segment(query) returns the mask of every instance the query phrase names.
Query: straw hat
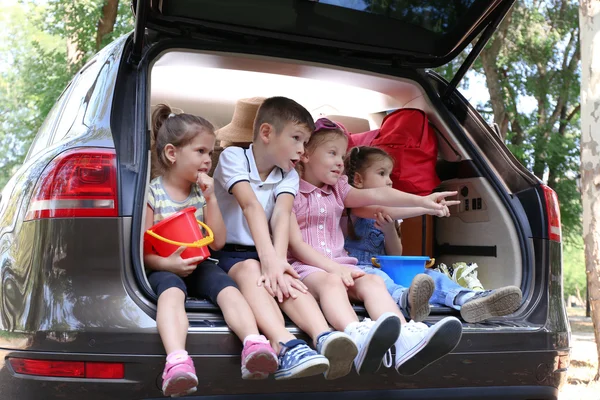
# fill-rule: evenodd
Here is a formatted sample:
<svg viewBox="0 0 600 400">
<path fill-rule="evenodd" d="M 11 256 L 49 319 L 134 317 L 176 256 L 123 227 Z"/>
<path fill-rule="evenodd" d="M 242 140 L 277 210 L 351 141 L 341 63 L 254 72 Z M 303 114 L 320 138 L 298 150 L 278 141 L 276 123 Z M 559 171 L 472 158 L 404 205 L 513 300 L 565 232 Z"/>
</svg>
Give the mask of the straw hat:
<svg viewBox="0 0 600 400">
<path fill-rule="evenodd" d="M 264 97 L 252 97 L 254 98 L 239 99 L 236 104 L 232 120 L 229 124 L 217 130 L 216 135 L 217 140 L 219 140 L 222 147 L 226 147 L 233 144 L 244 143 L 251 143 L 253 140 L 253 125 L 258 109 L 265 99 Z"/>
</svg>

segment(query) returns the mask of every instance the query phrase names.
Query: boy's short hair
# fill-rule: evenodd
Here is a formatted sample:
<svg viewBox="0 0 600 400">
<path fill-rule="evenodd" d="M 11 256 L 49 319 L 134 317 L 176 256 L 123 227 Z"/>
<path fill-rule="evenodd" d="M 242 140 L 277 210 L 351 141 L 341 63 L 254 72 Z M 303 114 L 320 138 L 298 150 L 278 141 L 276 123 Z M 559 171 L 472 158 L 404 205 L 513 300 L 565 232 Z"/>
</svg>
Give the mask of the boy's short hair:
<svg viewBox="0 0 600 400">
<path fill-rule="evenodd" d="M 253 128 L 253 140 L 258 137 L 260 126 L 264 123 L 270 123 L 275 129 L 277 134 L 281 133 L 284 127 L 287 123 L 292 122 L 297 125 L 303 125 L 312 133 L 315 128 L 314 122 L 312 116 L 303 106 L 291 99 L 280 96 L 276 96 L 265 100 L 258 109 Z"/>
</svg>

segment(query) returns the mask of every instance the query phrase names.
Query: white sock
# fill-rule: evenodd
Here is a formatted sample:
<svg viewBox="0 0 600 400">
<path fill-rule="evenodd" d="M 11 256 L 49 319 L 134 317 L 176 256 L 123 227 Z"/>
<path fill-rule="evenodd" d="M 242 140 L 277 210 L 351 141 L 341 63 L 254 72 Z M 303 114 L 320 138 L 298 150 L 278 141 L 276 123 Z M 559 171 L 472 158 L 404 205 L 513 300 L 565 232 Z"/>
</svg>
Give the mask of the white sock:
<svg viewBox="0 0 600 400">
<path fill-rule="evenodd" d="M 246 336 L 243 341 L 243 345 L 245 346 L 247 341 L 250 340 L 257 342 L 264 342 L 264 339 L 262 335 L 256 334 L 253 334 Z"/>
<path fill-rule="evenodd" d="M 344 334 L 345 333 L 349 335 L 351 335 L 350 334 L 359 323 L 360 325 L 360 322 L 358 321 L 354 321 L 346 326 L 344 330 Z"/>
<path fill-rule="evenodd" d="M 176 350 L 168 354 L 166 358 L 167 362 L 172 364 L 176 361 L 186 360 L 188 356 L 188 352 L 185 350 Z"/>
</svg>

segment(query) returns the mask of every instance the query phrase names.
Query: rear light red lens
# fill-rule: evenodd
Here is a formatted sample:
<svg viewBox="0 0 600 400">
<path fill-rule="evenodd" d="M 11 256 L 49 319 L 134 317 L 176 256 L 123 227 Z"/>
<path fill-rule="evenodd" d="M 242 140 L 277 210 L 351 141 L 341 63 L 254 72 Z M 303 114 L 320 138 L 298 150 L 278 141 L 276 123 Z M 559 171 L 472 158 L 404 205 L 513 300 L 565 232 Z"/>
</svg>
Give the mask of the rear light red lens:
<svg viewBox="0 0 600 400">
<path fill-rule="evenodd" d="M 51 161 L 42 173 L 36 185 L 25 220 L 45 218 L 78 217 L 114 217 L 118 215 L 117 190 L 116 154 L 113 149 L 81 148 L 64 152 Z"/>
<path fill-rule="evenodd" d="M 94 362 L 85 362 L 85 378 L 108 379 L 124 379 L 124 367 L 123 363 L 116 363 Z"/>
<path fill-rule="evenodd" d="M 55 377 L 70 377 L 81 378 L 85 377 L 85 367 L 84 362 L 72 361 L 41 360 L 25 359 L 11 358 L 10 363 L 15 372 L 22 374 L 31 375 Z"/>
<path fill-rule="evenodd" d="M 21 374 L 52 377 L 86 378 L 95 379 L 124 379 L 124 363 L 94 362 L 72 361 L 44 360 L 27 359 L 15 358 L 10 358 L 9 361 L 14 371 Z"/>
<path fill-rule="evenodd" d="M 546 185 L 542 185 L 542 187 L 546 203 L 546 207 L 548 226 L 548 234 L 549 239 L 557 242 L 561 242 L 562 238 L 561 228 L 560 213 L 560 209 L 558 200 L 556 192 Z"/>
</svg>

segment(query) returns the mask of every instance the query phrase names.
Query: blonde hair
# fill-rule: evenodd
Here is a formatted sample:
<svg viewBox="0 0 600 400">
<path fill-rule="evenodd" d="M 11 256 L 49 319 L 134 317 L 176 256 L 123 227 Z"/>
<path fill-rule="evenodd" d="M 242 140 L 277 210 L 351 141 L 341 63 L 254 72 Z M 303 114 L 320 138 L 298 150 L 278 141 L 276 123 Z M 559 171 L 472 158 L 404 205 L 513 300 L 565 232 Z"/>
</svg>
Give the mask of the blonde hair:
<svg viewBox="0 0 600 400">
<path fill-rule="evenodd" d="M 340 137 L 342 137 L 348 140 L 346 133 L 340 128 L 335 128 L 333 129 L 326 129 L 320 130 L 315 133 L 312 133 L 310 138 L 304 147 L 305 153 L 310 155 L 320 145 L 326 142 L 334 140 Z M 303 175 L 304 169 L 304 165 L 302 161 L 297 163 L 296 168 L 301 178 Z"/>
</svg>

